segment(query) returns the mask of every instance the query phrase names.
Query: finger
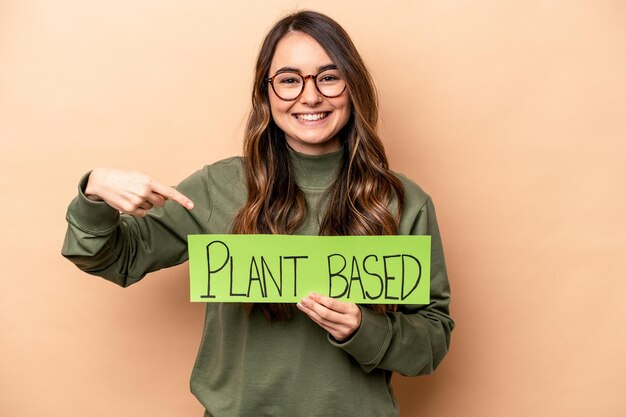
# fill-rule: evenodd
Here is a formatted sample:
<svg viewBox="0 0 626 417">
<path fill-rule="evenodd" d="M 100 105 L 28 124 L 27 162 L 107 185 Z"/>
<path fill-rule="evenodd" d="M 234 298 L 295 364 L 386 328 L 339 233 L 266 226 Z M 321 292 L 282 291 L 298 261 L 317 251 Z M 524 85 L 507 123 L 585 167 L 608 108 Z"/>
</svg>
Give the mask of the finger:
<svg viewBox="0 0 626 417">
<path fill-rule="evenodd" d="M 355 304 L 350 302 L 346 302 L 323 296 L 319 294 L 313 293 L 308 298 L 315 300 L 314 302 L 323 309 L 328 309 L 325 311 L 332 311 L 334 314 L 328 314 L 320 313 L 324 310 L 316 309 L 316 310 L 321 316 L 334 321 L 333 326 L 337 328 L 337 335 L 333 334 L 333 336 L 339 340 L 342 340 L 355 332 L 360 326 L 362 318 L 360 308 Z M 321 302 L 325 302 L 327 306 L 321 303 Z M 335 322 L 335 317 L 339 318 Z"/>
<path fill-rule="evenodd" d="M 145 217 L 147 214 L 147 210 L 146 210 L 142 208 L 138 208 L 134 210 L 127 212 L 123 212 L 123 213 L 136 217 Z"/>
<path fill-rule="evenodd" d="M 125 199 L 119 203 L 120 209 L 122 212 L 137 216 L 141 213 L 146 211 L 150 208 L 150 204 L 145 198 L 130 192 L 127 192 L 121 196 Z"/>
<path fill-rule="evenodd" d="M 330 323 L 321 317 L 313 310 L 309 308 L 301 303 L 297 303 L 297 307 L 311 318 L 315 322 L 326 330 L 332 333 L 337 333 L 339 330 L 334 323 Z"/>
<path fill-rule="evenodd" d="M 338 334 L 339 336 L 341 333 L 339 330 L 329 326 L 322 323 L 316 322 L 317 324 L 327 332 L 334 338 L 338 338 Z"/>
<path fill-rule="evenodd" d="M 332 310 L 321 304 L 316 300 L 310 296 L 302 299 L 300 303 L 310 310 L 314 312 L 315 314 L 326 322 L 331 323 L 340 324 L 346 321 L 345 320 L 342 314 Z"/>
<path fill-rule="evenodd" d="M 139 206 L 139 208 L 143 209 L 147 211 L 151 209 L 153 206 L 153 204 L 148 201 L 143 201 Z"/>
<path fill-rule="evenodd" d="M 342 301 L 316 293 L 310 293 L 309 297 L 320 304 L 333 311 L 341 313 L 349 313 L 352 307 L 352 303 Z"/>
<path fill-rule="evenodd" d="M 304 306 L 300 303 L 298 303 L 298 308 L 308 315 L 310 319 L 326 331 L 335 339 L 339 341 L 345 340 L 345 339 L 354 332 L 346 326 L 329 323 L 322 318 L 318 315 L 312 310 Z"/>
<path fill-rule="evenodd" d="M 165 198 L 161 195 L 157 193 L 153 192 L 146 196 L 147 201 L 155 207 L 160 207 L 164 206 Z"/>
<path fill-rule="evenodd" d="M 165 198 L 171 200 L 175 201 L 184 207 L 188 209 L 193 209 L 194 205 L 192 201 L 174 188 L 164 185 L 155 181 L 153 184 L 153 190 Z"/>
</svg>

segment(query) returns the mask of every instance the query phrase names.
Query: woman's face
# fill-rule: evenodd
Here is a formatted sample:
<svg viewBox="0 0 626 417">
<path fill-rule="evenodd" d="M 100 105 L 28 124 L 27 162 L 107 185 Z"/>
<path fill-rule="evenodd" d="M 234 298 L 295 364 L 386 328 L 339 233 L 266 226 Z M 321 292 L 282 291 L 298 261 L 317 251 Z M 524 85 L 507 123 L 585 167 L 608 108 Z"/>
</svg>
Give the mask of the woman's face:
<svg viewBox="0 0 626 417">
<path fill-rule="evenodd" d="M 295 150 L 301 153 L 313 155 L 320 155 L 337 150 L 341 146 L 337 134 L 345 125 L 350 117 L 351 107 L 349 95 L 347 90 L 337 97 L 327 98 L 318 91 L 312 78 L 306 80 L 304 89 L 299 97 L 292 101 L 284 101 L 277 96 L 271 87 L 268 90 L 272 117 L 277 126 L 284 131 L 287 142 Z M 277 72 L 286 68 L 292 68 L 303 76 L 319 74 L 321 68 L 334 64 L 319 43 L 310 36 L 301 32 L 290 32 L 278 42 L 270 68 L 269 76 L 274 76 Z"/>
</svg>

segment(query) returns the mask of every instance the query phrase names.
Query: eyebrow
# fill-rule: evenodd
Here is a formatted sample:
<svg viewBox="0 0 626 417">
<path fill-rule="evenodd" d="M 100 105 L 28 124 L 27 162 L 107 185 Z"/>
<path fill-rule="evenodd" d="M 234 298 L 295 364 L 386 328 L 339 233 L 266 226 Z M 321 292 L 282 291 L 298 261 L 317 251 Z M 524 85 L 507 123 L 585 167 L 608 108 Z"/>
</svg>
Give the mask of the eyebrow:
<svg viewBox="0 0 626 417">
<path fill-rule="evenodd" d="M 295 72 L 301 74 L 302 72 L 299 68 L 284 66 L 286 67 L 282 67 L 275 72 L 276 74 L 286 72 Z M 317 73 L 332 69 L 337 69 L 337 66 L 334 64 L 326 64 L 328 65 L 319 66 L 317 69 Z"/>
</svg>

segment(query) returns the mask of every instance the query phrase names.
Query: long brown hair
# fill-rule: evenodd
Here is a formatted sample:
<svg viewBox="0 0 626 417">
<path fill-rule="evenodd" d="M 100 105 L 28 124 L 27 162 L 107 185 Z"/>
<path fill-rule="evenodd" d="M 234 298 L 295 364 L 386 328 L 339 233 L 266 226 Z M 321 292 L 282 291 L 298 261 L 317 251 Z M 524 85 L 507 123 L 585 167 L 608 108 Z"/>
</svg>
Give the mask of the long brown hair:
<svg viewBox="0 0 626 417">
<path fill-rule="evenodd" d="M 314 38 L 326 52 L 345 78 L 352 105 L 350 118 L 339 134 L 343 149 L 342 161 L 337 175 L 325 194 L 326 209 L 320 225 L 319 235 L 396 235 L 405 195 L 401 183 L 390 171 L 382 143 L 377 135 L 378 103 L 376 91 L 370 75 L 356 48 L 343 28 L 333 20 L 322 14 L 310 11 L 300 11 L 284 18 L 274 25 L 265 38 L 257 58 L 252 97 L 252 107 L 247 124 L 244 142 L 244 158 L 248 194 L 247 201 L 235 217 L 232 232 L 240 234 L 290 234 L 296 231 L 305 217 L 307 210 L 304 194 L 295 183 L 284 133 L 272 120 L 269 101 L 267 78 L 277 43 L 287 34 L 294 31 L 302 32 Z M 284 320 L 290 318 L 293 306 L 289 304 L 260 304 L 266 318 Z M 375 311 L 383 313 L 396 310 L 396 305 L 368 305 Z M 395 216 L 389 209 L 395 204 Z M 247 305 L 251 310 L 255 305 Z"/>
</svg>

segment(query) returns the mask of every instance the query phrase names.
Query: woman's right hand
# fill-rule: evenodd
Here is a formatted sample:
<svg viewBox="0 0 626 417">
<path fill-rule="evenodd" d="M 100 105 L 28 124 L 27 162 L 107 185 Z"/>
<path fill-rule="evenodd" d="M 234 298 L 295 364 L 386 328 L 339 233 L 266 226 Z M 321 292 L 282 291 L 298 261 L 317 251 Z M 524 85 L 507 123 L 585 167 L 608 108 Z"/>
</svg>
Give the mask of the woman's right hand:
<svg viewBox="0 0 626 417">
<path fill-rule="evenodd" d="M 162 184 L 150 177 L 136 170 L 109 168 L 96 168 L 91 173 L 84 194 L 90 199 L 96 201 L 104 201 L 110 206 L 121 212 L 140 217 L 145 216 L 148 210 L 155 206 L 162 207 L 167 199 L 175 201 L 187 209 L 191 209 L 195 206 L 190 199 L 171 187 Z"/>
</svg>

